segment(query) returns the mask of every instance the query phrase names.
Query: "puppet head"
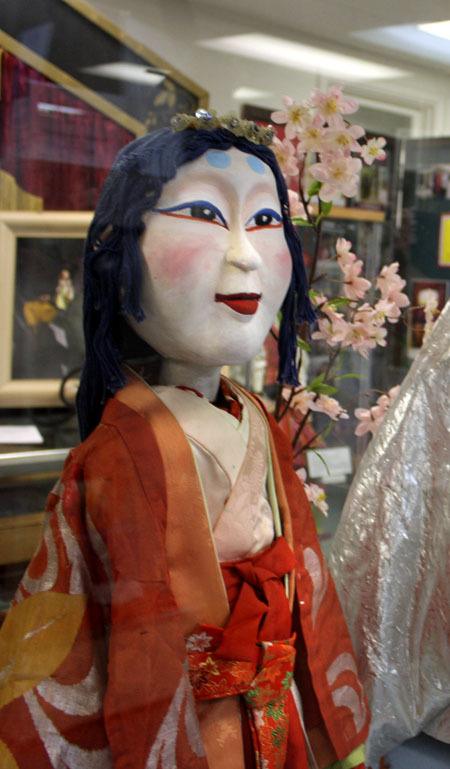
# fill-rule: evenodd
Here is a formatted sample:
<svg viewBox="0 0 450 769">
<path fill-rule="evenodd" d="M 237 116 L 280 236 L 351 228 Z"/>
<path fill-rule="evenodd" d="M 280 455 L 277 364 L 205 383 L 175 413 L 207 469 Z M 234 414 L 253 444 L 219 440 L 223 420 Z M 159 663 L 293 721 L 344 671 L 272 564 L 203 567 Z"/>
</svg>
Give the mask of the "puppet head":
<svg viewBox="0 0 450 769">
<path fill-rule="evenodd" d="M 307 294 L 307 287 L 299 240 L 291 223 L 285 182 L 271 150 L 223 125 L 211 128 L 187 127 L 182 130 L 165 129 L 133 141 L 120 152 L 104 187 L 86 243 L 84 275 L 85 281 L 84 318 L 86 357 L 77 403 L 83 439 L 98 424 L 105 399 L 126 384 L 121 362 L 130 354 L 120 341 L 124 320 L 160 355 L 209 366 L 247 361 L 258 352 L 281 304 L 282 316 L 279 338 L 280 382 L 296 384 L 296 323 L 314 318 Z"/>
</svg>

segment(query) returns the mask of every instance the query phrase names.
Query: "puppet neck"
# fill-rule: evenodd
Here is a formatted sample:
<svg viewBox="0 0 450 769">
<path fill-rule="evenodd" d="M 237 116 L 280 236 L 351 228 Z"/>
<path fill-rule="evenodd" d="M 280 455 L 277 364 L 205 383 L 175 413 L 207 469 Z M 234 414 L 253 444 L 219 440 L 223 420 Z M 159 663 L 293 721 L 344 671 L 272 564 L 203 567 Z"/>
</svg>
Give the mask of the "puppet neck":
<svg viewBox="0 0 450 769">
<path fill-rule="evenodd" d="M 182 386 L 191 388 L 199 392 L 212 402 L 216 399 L 220 383 L 220 367 L 216 367 L 196 366 L 195 364 L 164 358 L 162 362 L 159 377 L 159 384 L 163 385 Z"/>
</svg>

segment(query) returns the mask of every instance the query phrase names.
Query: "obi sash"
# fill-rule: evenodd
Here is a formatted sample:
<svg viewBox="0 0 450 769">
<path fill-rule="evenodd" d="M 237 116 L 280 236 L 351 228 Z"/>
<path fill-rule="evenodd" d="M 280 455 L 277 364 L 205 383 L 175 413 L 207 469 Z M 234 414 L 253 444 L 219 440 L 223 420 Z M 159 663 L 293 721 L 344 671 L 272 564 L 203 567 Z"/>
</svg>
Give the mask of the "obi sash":
<svg viewBox="0 0 450 769">
<path fill-rule="evenodd" d="M 260 769 L 302 769 L 308 765 L 302 729 L 291 692 L 295 655 L 295 636 L 292 632 L 292 616 L 281 578 L 295 567 L 295 556 L 284 538 L 280 536 L 269 548 L 250 558 L 221 565 L 231 610 L 231 614 L 225 628 L 209 625 L 199 625 L 187 640 L 190 679 L 196 701 L 209 701 L 240 695 L 244 706 L 242 710 L 243 720 L 242 726 L 245 746 L 250 742 L 253 750 L 247 752 L 246 765 Z M 292 762 L 288 757 L 288 744 L 291 748 Z M 251 740 L 244 739 L 247 733 Z"/>
</svg>

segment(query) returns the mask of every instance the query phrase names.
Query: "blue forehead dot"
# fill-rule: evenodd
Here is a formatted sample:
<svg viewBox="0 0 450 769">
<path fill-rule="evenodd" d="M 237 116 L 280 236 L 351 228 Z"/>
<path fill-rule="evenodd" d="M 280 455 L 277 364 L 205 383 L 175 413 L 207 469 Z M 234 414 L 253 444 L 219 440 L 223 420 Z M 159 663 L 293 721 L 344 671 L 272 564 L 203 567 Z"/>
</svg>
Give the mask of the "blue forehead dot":
<svg viewBox="0 0 450 769">
<path fill-rule="evenodd" d="M 229 167 L 231 163 L 231 159 L 229 155 L 224 151 L 211 150 L 206 153 L 206 159 L 209 165 L 214 166 L 212 167 L 223 169 Z"/>
<path fill-rule="evenodd" d="M 266 164 L 258 158 L 252 155 L 249 155 L 246 160 L 250 168 L 255 172 L 259 174 L 264 174 L 266 169 Z"/>
</svg>

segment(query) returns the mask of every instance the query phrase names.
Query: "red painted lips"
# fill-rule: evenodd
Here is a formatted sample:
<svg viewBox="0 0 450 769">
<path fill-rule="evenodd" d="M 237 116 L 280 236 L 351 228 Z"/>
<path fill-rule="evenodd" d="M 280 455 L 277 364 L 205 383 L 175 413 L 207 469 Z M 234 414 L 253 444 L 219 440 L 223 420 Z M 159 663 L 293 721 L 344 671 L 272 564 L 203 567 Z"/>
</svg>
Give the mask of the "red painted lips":
<svg viewBox="0 0 450 769">
<path fill-rule="evenodd" d="M 256 313 L 261 296 L 261 294 L 251 293 L 238 293 L 234 294 L 215 294 L 215 302 L 220 302 L 225 304 L 238 313 L 245 315 L 252 315 Z"/>
</svg>

